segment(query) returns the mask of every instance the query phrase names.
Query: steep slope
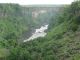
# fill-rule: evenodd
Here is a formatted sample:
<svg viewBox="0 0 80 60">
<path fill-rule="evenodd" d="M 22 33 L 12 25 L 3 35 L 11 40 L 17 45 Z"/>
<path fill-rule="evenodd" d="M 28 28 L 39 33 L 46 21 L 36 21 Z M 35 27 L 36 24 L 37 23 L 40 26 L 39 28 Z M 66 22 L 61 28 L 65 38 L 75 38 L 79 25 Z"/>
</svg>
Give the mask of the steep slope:
<svg viewBox="0 0 80 60">
<path fill-rule="evenodd" d="M 61 14 L 63 15 L 58 16 L 54 24 L 54 19 L 51 20 L 52 24 L 50 26 L 50 30 L 49 30 L 47 35 L 43 38 L 38 38 L 32 41 L 27 42 L 22 44 L 17 44 L 17 42 L 13 41 L 12 43 L 11 41 L 10 47 L 6 48 L 8 49 L 10 54 L 9 53 L 8 57 L 2 59 L 6 60 L 4 59 L 9 60 L 80 60 L 80 36 L 79 38 L 80 34 L 80 19 L 79 21 L 80 15 L 80 1 L 77 1 L 73 2 L 70 6 L 66 6 L 66 8 L 65 8 L 63 13 Z"/>
<path fill-rule="evenodd" d="M 25 20 L 24 17 L 25 16 L 24 13 L 21 11 L 23 11 L 21 6 L 17 4 L 0 4 L 0 56 L 1 60 L 2 60 L 2 57 L 4 57 L 9 53 L 7 51 L 9 50 L 6 48 L 12 47 L 12 45 L 16 45 L 15 42 L 18 44 L 17 40 L 18 40 L 23 33 L 23 32 L 27 31 L 25 32 L 28 32 L 30 28 L 28 24 L 25 23 L 28 23 L 28 19 L 27 19 L 29 16 L 30 15 L 26 16 Z M 31 20 L 30 20 L 31 22 L 33 21 Z"/>
<path fill-rule="evenodd" d="M 80 15 L 79 13 L 80 9 L 80 1 L 75 1 L 77 2 L 73 2 L 70 6 L 69 5 L 63 13 L 64 14 L 60 16 L 58 22 L 57 21 L 57 25 L 53 26 L 53 28 L 51 28 L 51 31 L 50 29 L 47 36 L 43 38 L 39 38 L 32 41 L 30 41 L 26 43 L 23 45 L 22 46 L 26 51 L 27 49 L 27 53 L 29 53 L 25 56 L 24 57 L 25 59 L 23 60 L 27 59 L 34 60 L 80 60 L 80 36 L 79 38 L 80 34 L 80 26 L 79 28 L 80 24 L 79 26 L 80 22 L 79 23 L 80 19 L 79 21 Z"/>
<path fill-rule="evenodd" d="M 5 3 L 7 4 L 0 4 L 0 59 L 3 60 L 1 59 L 6 60 L 4 59 L 10 60 L 8 59 L 12 60 L 16 60 L 15 59 L 19 60 L 19 59 L 23 58 L 22 59 L 24 58 L 22 54 L 23 54 L 24 50 L 20 45 L 21 40 L 24 40 L 25 36 L 26 36 L 26 37 L 30 35 L 31 30 L 42 25 L 44 23 L 49 23 L 44 21 L 49 21 L 49 20 L 51 17 L 51 15 L 50 15 L 52 11 L 55 12 L 53 11 L 57 11 L 53 9 L 57 8 L 57 10 L 58 8 L 57 13 L 59 9 L 58 7 L 23 7 L 17 4 L 9 4 Z M 32 15 L 33 12 L 37 10 L 39 13 L 40 11 L 40 17 L 36 17 L 38 18 L 40 19 L 34 19 L 34 17 Z M 48 10 L 48 13 L 43 14 L 43 11 L 41 10 Z M 18 58 L 17 58 L 17 54 L 20 54 Z M 6 57 L 8 56 L 12 56 L 10 58 Z M 21 54 L 22 56 L 21 58 L 20 58 Z M 49 18 L 49 19 L 46 18 L 50 17 Z M 23 52 L 19 52 L 20 51 L 21 51 Z M 21 50 L 23 49 L 23 51 Z M 26 50 L 25 52 L 27 52 Z M 56 15 L 56 12 L 55 13 Z"/>
</svg>

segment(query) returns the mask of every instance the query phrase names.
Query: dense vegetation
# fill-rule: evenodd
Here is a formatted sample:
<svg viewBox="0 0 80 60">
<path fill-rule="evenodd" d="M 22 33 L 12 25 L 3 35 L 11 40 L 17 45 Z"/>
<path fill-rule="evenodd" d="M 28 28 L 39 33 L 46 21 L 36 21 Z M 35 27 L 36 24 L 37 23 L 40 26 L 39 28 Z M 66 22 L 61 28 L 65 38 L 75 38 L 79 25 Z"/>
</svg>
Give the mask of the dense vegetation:
<svg viewBox="0 0 80 60">
<path fill-rule="evenodd" d="M 52 19 L 51 17 L 50 24 L 48 34 L 43 38 L 38 38 L 32 41 L 29 41 L 25 43 L 19 44 L 17 42 L 15 35 L 12 35 L 12 38 L 10 34 L 8 39 L 8 37 L 6 34 L 2 34 L 1 33 L 0 45 L 0 59 L 3 60 L 80 60 L 80 36 L 79 38 L 80 34 L 80 19 L 79 21 L 80 17 L 80 1 L 76 1 L 71 4 L 72 5 L 65 6 L 64 11 L 57 15 L 55 19 L 54 16 Z M 12 25 L 12 21 L 15 21 L 15 20 L 9 21 L 7 21 L 10 19 L 5 20 L 3 15 L 1 13 L 2 18 L 3 17 L 0 21 L 1 21 L 0 23 L 4 21 L 6 21 L 0 25 L 1 27 L 0 26 L 0 30 L 2 26 L 2 30 L 0 31 L 4 31 L 0 33 L 6 32 L 4 33 L 6 33 L 7 29 L 6 31 L 7 28 L 5 28 L 7 26 L 11 26 L 10 28 L 11 30 L 13 25 L 13 28 L 15 24 L 16 26 L 16 23 L 15 23 Z M 9 32 L 15 31 L 15 29 L 8 31 Z M 19 25 L 21 28 L 22 21 L 21 24 Z M 3 30 L 3 26 L 5 29 L 5 31 Z M 7 37 L 7 38 L 3 37 L 6 35 Z M 9 25 L 5 24 L 7 23 L 11 25 Z M 17 22 L 18 18 L 17 20 L 16 18 L 16 22 Z M 22 26 L 26 26 L 28 25 L 24 25 Z M 19 32 L 19 31 L 15 33 L 15 34 Z M 20 12 L 19 15 L 21 15 Z M 11 14 L 10 16 L 12 17 Z M 19 20 L 20 22 L 20 17 Z M 4 16 L 6 17 L 6 15 Z M 8 32 L 7 34 L 9 34 Z"/>
<path fill-rule="evenodd" d="M 10 50 L 9 49 L 11 46 L 12 48 L 14 44 L 16 46 L 15 42 L 18 44 L 17 42 L 20 37 L 25 31 L 28 32 L 29 31 L 31 27 L 29 27 L 30 25 L 26 24 L 30 22 L 28 22 L 28 18 L 31 18 L 29 14 L 26 18 L 24 18 L 25 14 L 23 12 L 22 7 L 17 4 L 0 4 L 0 58 L 1 58 L 7 54 L 9 54 L 6 52 Z M 31 20 L 30 20 L 31 22 L 33 21 Z"/>
</svg>

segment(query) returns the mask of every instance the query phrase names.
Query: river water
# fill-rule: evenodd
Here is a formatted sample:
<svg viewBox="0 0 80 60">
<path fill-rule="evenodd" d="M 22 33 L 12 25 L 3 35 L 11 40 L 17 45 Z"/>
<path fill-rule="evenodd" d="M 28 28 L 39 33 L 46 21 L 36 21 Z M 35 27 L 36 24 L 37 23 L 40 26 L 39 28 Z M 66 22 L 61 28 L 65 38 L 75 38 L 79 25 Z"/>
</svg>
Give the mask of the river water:
<svg viewBox="0 0 80 60">
<path fill-rule="evenodd" d="M 36 32 L 32 33 L 32 35 L 27 39 L 23 41 L 26 42 L 34 39 L 40 37 L 44 37 L 47 33 L 44 31 L 48 29 L 48 25 L 43 25 L 45 26 L 41 26 L 39 29 L 35 29 L 35 31 Z"/>
</svg>

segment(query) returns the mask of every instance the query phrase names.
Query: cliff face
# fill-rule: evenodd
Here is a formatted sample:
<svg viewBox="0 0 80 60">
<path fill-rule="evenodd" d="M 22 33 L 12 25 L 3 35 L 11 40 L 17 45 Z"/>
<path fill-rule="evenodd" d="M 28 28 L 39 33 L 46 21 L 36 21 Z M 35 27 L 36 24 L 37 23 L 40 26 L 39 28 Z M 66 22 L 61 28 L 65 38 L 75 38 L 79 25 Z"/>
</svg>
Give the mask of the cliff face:
<svg viewBox="0 0 80 60">
<path fill-rule="evenodd" d="M 56 15 L 61 12 L 64 6 L 57 6 L 53 5 L 55 6 L 24 6 L 25 10 L 25 14 L 26 14 L 30 15 L 29 14 L 33 17 L 31 17 L 34 22 L 36 25 L 36 26 L 40 26 L 45 24 L 49 24 L 49 20 L 50 22 L 52 15 L 54 17 Z M 27 9 L 27 13 L 26 11 Z M 30 19 L 29 18 L 29 20 L 30 20 Z"/>
<path fill-rule="evenodd" d="M 36 18 L 41 14 L 47 13 L 47 10 L 37 10 L 36 12 L 36 10 L 32 12 L 32 17 L 35 18 Z"/>
</svg>

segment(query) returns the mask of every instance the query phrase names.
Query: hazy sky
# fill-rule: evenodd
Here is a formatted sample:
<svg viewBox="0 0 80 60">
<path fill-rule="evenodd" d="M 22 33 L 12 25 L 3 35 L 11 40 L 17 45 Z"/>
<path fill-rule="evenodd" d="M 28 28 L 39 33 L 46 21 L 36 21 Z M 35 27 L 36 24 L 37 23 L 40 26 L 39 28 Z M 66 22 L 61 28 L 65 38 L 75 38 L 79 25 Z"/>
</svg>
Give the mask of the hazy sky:
<svg viewBox="0 0 80 60">
<path fill-rule="evenodd" d="M 22 5 L 26 5 L 39 4 L 69 4 L 73 1 L 75 0 L 0 0 L 0 3 L 17 3 Z"/>
</svg>

